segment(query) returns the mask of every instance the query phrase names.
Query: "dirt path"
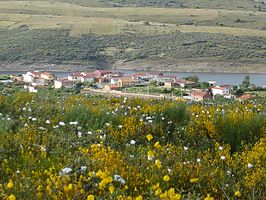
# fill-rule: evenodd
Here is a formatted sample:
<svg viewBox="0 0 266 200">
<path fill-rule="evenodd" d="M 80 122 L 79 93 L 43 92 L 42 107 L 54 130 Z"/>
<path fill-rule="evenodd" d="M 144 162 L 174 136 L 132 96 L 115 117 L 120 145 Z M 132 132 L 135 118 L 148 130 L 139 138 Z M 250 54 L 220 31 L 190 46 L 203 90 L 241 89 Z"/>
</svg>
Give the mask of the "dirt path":
<svg viewBox="0 0 266 200">
<path fill-rule="evenodd" d="M 89 94 L 96 94 L 108 96 L 125 97 L 129 97 L 146 98 L 163 99 L 170 99 L 175 100 L 176 97 L 170 97 L 162 95 L 155 95 L 145 94 L 129 93 L 118 91 L 113 90 L 109 91 L 99 90 L 98 89 L 84 88 L 84 92 L 83 90 L 82 93 Z"/>
</svg>

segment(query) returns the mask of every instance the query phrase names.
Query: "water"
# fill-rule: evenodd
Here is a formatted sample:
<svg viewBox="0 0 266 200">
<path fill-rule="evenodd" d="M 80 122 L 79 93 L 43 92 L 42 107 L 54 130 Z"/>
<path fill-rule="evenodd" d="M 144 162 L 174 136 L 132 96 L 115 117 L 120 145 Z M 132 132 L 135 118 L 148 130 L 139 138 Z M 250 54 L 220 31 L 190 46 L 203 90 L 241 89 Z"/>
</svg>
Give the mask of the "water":
<svg viewBox="0 0 266 200">
<path fill-rule="evenodd" d="M 196 76 L 198 77 L 200 82 L 216 81 L 216 85 L 221 85 L 225 84 L 234 85 L 240 85 L 246 76 L 249 76 L 251 84 L 255 84 L 256 86 L 265 87 L 266 87 L 266 73 L 251 73 L 253 74 L 245 73 L 215 73 L 195 72 L 174 72 L 166 71 L 168 72 L 163 72 L 164 75 L 174 75 L 180 78 L 182 78 L 190 76 Z M 132 74 L 137 72 L 141 72 L 142 71 L 128 70 L 127 70 L 122 71 L 128 74 Z"/>
<path fill-rule="evenodd" d="M 191 76 L 198 76 L 199 80 L 202 81 L 206 82 L 211 81 L 216 81 L 216 85 L 228 84 L 233 85 L 240 85 L 247 74 L 250 78 L 251 83 L 261 87 L 266 87 L 266 73 L 254 73 L 250 74 L 246 73 L 213 73 L 193 72 L 182 73 L 180 72 L 164 72 L 165 75 L 176 75 L 176 76 L 181 78 Z M 17 75 L 25 73 L 25 71 L 0 71 L 0 74 Z M 54 71 L 53 73 L 57 76 L 59 77 L 66 76 L 72 72 L 70 72 Z M 126 74 L 130 74 L 139 73 L 142 71 L 128 70 L 118 70 L 123 72 Z"/>
</svg>

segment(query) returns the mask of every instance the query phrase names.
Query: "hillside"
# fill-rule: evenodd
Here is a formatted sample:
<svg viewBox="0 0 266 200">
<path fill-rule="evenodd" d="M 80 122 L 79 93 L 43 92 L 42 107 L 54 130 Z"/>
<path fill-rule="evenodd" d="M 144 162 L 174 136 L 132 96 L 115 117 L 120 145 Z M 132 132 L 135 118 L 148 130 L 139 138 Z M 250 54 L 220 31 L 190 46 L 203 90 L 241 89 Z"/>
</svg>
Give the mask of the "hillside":
<svg viewBox="0 0 266 200">
<path fill-rule="evenodd" d="M 217 0 L 213 1 L 207 0 L 192 1 L 176 0 L 140 0 L 136 1 L 128 0 L 92 0 L 88 1 L 82 0 L 68 0 L 44 1 L 0 1 L 0 69 L 14 68 L 19 69 L 18 65 L 25 65 L 30 64 L 34 66 L 42 63 L 90 66 L 105 67 L 142 68 L 146 67 L 160 69 L 183 70 L 187 71 L 266 72 L 266 19 L 265 5 L 263 1 L 250 1 L 246 0 L 224 1 Z"/>
</svg>

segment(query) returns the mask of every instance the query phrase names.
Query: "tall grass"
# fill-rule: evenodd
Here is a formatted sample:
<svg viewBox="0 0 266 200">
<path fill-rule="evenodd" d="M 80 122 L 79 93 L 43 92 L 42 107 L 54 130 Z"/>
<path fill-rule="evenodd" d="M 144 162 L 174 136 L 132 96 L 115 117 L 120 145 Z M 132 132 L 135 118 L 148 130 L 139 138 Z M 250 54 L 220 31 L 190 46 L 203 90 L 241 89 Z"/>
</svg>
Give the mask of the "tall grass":
<svg viewBox="0 0 266 200">
<path fill-rule="evenodd" d="M 223 142 L 231 145 L 231 151 L 232 153 L 240 149 L 242 145 L 243 144 L 247 144 L 252 145 L 259 140 L 260 136 L 264 133 L 265 133 L 265 121 L 266 123 L 265 117 L 257 113 L 251 113 L 244 112 L 240 113 L 231 113 L 224 115 L 220 115 L 217 117 L 216 124 L 216 129 L 221 141 Z"/>
</svg>

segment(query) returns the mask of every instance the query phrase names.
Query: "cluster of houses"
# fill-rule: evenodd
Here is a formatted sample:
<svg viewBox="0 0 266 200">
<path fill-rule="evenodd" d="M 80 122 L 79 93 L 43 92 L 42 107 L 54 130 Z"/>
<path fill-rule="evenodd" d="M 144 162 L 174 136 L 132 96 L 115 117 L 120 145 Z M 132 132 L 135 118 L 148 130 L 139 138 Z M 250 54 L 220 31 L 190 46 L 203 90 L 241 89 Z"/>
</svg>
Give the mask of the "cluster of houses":
<svg viewBox="0 0 266 200">
<path fill-rule="evenodd" d="M 209 90 L 204 90 L 196 89 L 195 87 L 198 83 L 184 79 L 181 79 L 173 75 L 165 75 L 161 72 L 151 72 L 137 73 L 130 75 L 125 75 L 123 72 L 106 70 L 97 70 L 93 72 L 75 72 L 63 77 L 56 77 L 53 73 L 49 72 L 31 71 L 24 74 L 20 77 L 14 77 L 15 81 L 19 81 L 23 84 L 25 89 L 27 89 L 31 92 L 37 92 L 39 87 L 47 86 L 50 85 L 56 89 L 65 88 L 72 88 L 79 83 L 94 84 L 98 88 L 108 92 L 121 88 L 125 88 L 138 85 L 148 85 L 154 82 L 166 88 L 180 88 L 184 90 L 184 93 L 189 94 L 183 96 L 183 98 L 194 101 L 202 101 L 206 100 L 211 99 L 218 95 L 222 96 L 225 98 L 233 98 L 233 95 L 231 95 L 231 89 L 232 89 L 230 85 L 226 85 L 214 86 L 215 82 L 209 82 Z"/>
</svg>

